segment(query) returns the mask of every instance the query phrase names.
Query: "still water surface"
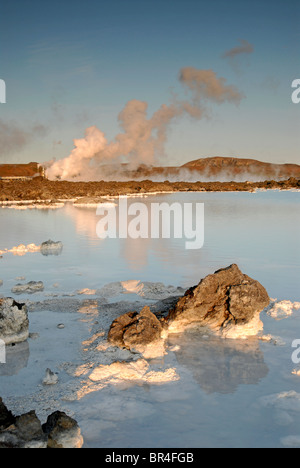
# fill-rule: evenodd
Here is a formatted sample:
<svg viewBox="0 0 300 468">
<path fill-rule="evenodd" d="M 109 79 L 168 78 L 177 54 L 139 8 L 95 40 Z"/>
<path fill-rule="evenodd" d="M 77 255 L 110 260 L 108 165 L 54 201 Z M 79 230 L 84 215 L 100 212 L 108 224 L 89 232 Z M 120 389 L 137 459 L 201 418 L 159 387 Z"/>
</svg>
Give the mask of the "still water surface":
<svg viewBox="0 0 300 468">
<path fill-rule="evenodd" d="M 1 296 L 11 296 L 11 289 L 21 276 L 28 281 L 44 281 L 46 291 L 33 296 L 22 295 L 21 299 L 40 300 L 56 295 L 72 294 L 83 288 L 98 289 L 111 282 L 134 280 L 157 282 L 186 288 L 198 283 L 200 279 L 220 268 L 237 263 L 242 271 L 262 283 L 271 297 L 278 300 L 300 301 L 300 193 L 268 191 L 253 193 L 192 193 L 160 195 L 128 201 L 128 203 L 142 201 L 148 205 L 152 202 L 203 202 L 205 207 L 205 240 L 203 248 L 198 250 L 185 250 L 185 239 L 99 239 L 96 234 L 97 217 L 95 208 L 76 208 L 70 203 L 58 210 L 17 210 L 5 208 L 0 210 L 0 250 L 22 244 L 40 244 L 49 239 L 62 241 L 64 247 L 61 255 L 45 257 L 39 253 L 29 253 L 24 256 L 4 255 L 0 262 Z M 133 386 L 129 389 L 109 388 L 88 395 L 78 402 L 68 403 L 82 430 L 86 447 L 229 447 L 300 446 L 300 377 L 291 373 L 296 366 L 291 359 L 293 340 L 300 339 L 300 311 L 295 309 L 293 314 L 281 320 L 276 320 L 265 313 L 262 314 L 265 333 L 281 338 L 276 345 L 254 339 L 243 341 L 208 339 L 195 329 L 170 338 L 170 346 L 175 350 L 166 357 L 181 378 L 177 381 L 162 385 Z M 30 345 L 30 357 L 26 366 L 10 376 L 0 375 L 0 396 L 7 397 L 32 392 L 32 387 L 36 382 L 33 369 L 38 361 L 42 369 L 47 367 L 49 356 L 37 356 L 39 347 L 33 340 Z M 73 340 L 70 353 L 78 346 L 86 330 L 80 331 L 81 324 L 76 322 L 77 341 Z M 41 326 L 36 313 L 31 318 L 37 328 Z M 46 324 L 51 320 L 49 315 L 44 319 Z M 59 360 L 59 351 L 52 360 Z"/>
</svg>

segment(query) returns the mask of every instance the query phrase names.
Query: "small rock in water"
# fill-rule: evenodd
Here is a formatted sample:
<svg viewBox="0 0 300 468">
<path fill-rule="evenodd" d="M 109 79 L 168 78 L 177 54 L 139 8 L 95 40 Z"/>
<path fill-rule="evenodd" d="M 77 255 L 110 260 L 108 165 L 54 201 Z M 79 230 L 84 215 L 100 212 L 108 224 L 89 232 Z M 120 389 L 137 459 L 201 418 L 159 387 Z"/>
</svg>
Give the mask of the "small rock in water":
<svg viewBox="0 0 300 468">
<path fill-rule="evenodd" d="M 39 338 L 40 334 L 39 336 L 39 333 L 33 332 L 31 333 L 29 333 L 29 338 L 34 340 L 38 338 Z"/>
<path fill-rule="evenodd" d="M 40 250 L 42 254 L 42 255 L 46 256 L 51 255 L 57 255 L 61 254 L 62 250 L 63 250 L 63 246 L 62 242 L 58 241 L 58 242 L 51 241 L 53 240 L 49 240 L 41 244 Z"/>
<path fill-rule="evenodd" d="M 17 294 L 17 295 L 26 293 L 31 294 L 35 294 L 33 293 L 44 291 L 44 285 L 42 281 L 37 282 L 33 281 L 28 282 L 30 283 L 24 284 L 18 284 L 14 287 L 13 287 L 11 291 L 13 294 Z"/>
<path fill-rule="evenodd" d="M 59 324 L 58 323 L 57 328 L 61 329 L 65 328 L 65 326 L 62 322 L 61 324 Z"/>
<path fill-rule="evenodd" d="M 48 368 L 46 370 L 46 374 L 43 380 L 43 384 L 46 385 L 53 385 L 57 384 L 58 380 L 58 376 L 54 373 Z"/>
</svg>

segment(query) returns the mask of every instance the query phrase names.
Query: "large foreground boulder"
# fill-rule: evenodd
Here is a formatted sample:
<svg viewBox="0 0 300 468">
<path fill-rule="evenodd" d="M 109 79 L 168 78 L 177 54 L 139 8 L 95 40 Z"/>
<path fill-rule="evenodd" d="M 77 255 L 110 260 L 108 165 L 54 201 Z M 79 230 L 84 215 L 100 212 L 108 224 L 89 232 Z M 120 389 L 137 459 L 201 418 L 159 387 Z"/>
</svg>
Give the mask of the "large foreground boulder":
<svg viewBox="0 0 300 468">
<path fill-rule="evenodd" d="M 181 329 L 194 323 L 198 323 L 211 329 L 222 333 L 234 336 L 233 329 L 242 330 L 247 330 L 247 335 L 256 334 L 261 325 L 259 316 L 263 309 L 269 305 L 270 299 L 266 290 L 259 282 L 242 273 L 235 263 L 227 268 L 221 269 L 201 280 L 197 286 L 189 289 L 170 312 L 166 319 L 168 324 L 169 330 Z"/>
<path fill-rule="evenodd" d="M 144 307 L 139 314 L 135 312 L 130 312 L 122 315 L 112 322 L 108 335 L 108 341 L 114 345 L 127 348 L 132 351 L 138 351 L 154 342 L 164 338 L 170 333 L 182 332 L 185 328 L 195 325 L 209 328 L 213 333 L 230 338 L 242 338 L 255 335 L 264 327 L 260 319 L 260 312 L 270 304 L 270 299 L 266 290 L 259 282 L 242 273 L 235 263 L 226 268 L 217 271 L 201 280 L 198 285 L 187 290 L 183 297 L 178 299 L 169 311 L 167 315 L 161 311 L 156 311 L 157 316 L 152 313 L 148 306 Z"/>
<path fill-rule="evenodd" d="M 0 300 L 0 339 L 4 341 L 5 344 L 13 344 L 17 343 L 22 342 L 28 339 L 29 333 L 29 326 L 28 313 L 25 304 L 21 304 L 17 303 L 14 299 L 10 298 L 4 298 Z"/>
</svg>

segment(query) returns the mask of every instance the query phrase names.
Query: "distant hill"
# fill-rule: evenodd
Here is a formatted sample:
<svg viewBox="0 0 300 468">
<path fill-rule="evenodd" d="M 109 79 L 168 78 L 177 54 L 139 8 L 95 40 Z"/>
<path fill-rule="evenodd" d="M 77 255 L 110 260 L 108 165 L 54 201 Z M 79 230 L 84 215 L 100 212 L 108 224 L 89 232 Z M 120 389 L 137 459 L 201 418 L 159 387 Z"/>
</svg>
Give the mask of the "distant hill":
<svg viewBox="0 0 300 468">
<path fill-rule="evenodd" d="M 276 164 L 263 162 L 253 159 L 247 159 L 224 157 L 213 157 L 209 158 L 203 158 L 192 161 L 180 166 L 200 175 L 215 179 L 221 176 L 232 177 L 233 179 L 240 178 L 246 178 L 247 180 L 262 179 L 269 179 L 280 180 L 287 179 L 291 177 L 300 178 L 300 166 L 296 164 Z"/>
<path fill-rule="evenodd" d="M 174 182 L 177 181 L 201 181 L 205 182 L 210 181 L 234 181 L 238 182 L 249 181 L 253 181 L 258 182 L 268 180 L 274 180 L 278 181 L 288 179 L 292 177 L 300 179 L 300 166 L 296 164 L 274 164 L 251 159 L 233 158 L 227 157 L 211 157 L 207 158 L 202 158 L 186 163 L 182 166 L 160 167 L 142 165 L 134 170 L 129 170 L 128 165 L 124 164 L 118 167 L 118 173 L 115 166 L 103 166 L 102 174 L 104 179 L 113 180 L 143 180 L 148 179 L 156 182 L 167 180 Z"/>
</svg>

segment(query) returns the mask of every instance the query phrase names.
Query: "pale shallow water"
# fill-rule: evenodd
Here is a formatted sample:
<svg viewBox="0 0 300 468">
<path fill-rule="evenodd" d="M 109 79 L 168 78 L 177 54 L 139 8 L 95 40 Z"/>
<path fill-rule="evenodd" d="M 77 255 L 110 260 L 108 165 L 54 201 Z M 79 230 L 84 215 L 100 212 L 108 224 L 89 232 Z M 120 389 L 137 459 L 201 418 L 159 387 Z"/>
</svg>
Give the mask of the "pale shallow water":
<svg viewBox="0 0 300 468">
<path fill-rule="evenodd" d="M 119 385 L 110 384 L 88 394 L 78 401 L 65 401 L 66 388 L 72 388 L 74 377 L 67 374 L 65 363 L 82 366 L 82 343 L 91 335 L 95 320 L 91 311 L 78 313 L 77 302 L 85 299 L 98 301 L 97 305 L 107 302 L 144 300 L 139 295 L 122 293 L 116 286 L 107 289 L 106 284 L 133 280 L 171 285 L 185 288 L 198 283 L 200 279 L 222 267 L 237 263 L 243 272 L 262 282 L 272 299 L 300 302 L 300 193 L 268 191 L 253 193 L 193 193 L 162 195 L 134 200 L 146 202 L 205 202 L 205 244 L 201 250 L 185 250 L 184 239 L 99 240 L 96 234 L 96 208 L 75 208 L 71 203 L 58 210 L 28 210 L 0 209 L 0 250 L 22 244 L 40 244 L 49 239 L 62 241 L 64 247 L 61 255 L 45 257 L 39 253 L 29 253 L 21 257 L 6 253 L 0 261 L 0 277 L 3 281 L 0 292 L 4 296 L 12 296 L 11 288 L 19 282 L 43 281 L 46 289 L 40 294 L 15 296 L 18 301 L 42 301 L 29 315 L 31 332 L 40 333 L 36 340 L 30 339 L 20 358 L 5 373 L 5 365 L 0 365 L 0 396 L 17 409 L 36 409 L 43 416 L 59 407 L 73 414 L 82 429 L 86 447 L 181 447 L 300 446 L 300 377 L 291 373 L 297 366 L 291 360 L 293 340 L 300 339 L 300 310 L 296 308 L 280 319 L 263 312 L 264 334 L 273 336 L 271 343 L 254 338 L 244 341 L 207 337 L 198 329 L 169 337 L 168 354 L 162 359 L 151 361 L 151 369 L 175 369 L 178 380 L 158 385 L 146 383 Z M 59 373 L 61 386 L 45 390 L 40 383 L 47 367 Z M 48 307 L 44 302 L 57 300 L 59 305 Z M 78 291 L 88 288 L 91 295 L 79 295 Z M 57 323 L 65 323 L 65 329 L 57 330 Z M 143 298 L 154 301 L 155 296 Z"/>
</svg>

